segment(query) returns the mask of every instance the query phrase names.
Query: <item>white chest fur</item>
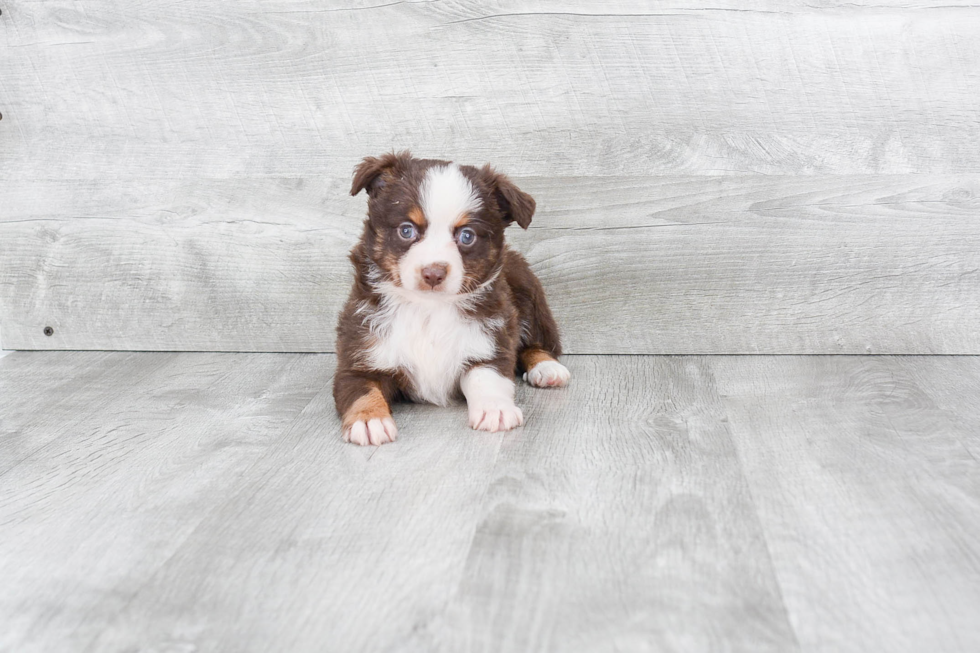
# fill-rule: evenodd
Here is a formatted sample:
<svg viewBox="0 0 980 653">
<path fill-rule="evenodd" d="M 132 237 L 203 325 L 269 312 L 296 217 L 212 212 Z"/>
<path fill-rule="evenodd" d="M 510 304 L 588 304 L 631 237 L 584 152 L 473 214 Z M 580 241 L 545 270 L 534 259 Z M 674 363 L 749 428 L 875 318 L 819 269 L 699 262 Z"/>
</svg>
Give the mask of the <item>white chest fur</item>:
<svg viewBox="0 0 980 653">
<path fill-rule="evenodd" d="M 367 321 L 376 340 L 367 353 L 368 360 L 375 369 L 404 372 L 414 384 L 413 399 L 446 406 L 458 387 L 461 374 L 467 362 L 490 359 L 495 352 L 495 341 L 480 322 L 464 318 L 453 304 L 441 302 L 415 302 L 394 300 Z"/>
</svg>

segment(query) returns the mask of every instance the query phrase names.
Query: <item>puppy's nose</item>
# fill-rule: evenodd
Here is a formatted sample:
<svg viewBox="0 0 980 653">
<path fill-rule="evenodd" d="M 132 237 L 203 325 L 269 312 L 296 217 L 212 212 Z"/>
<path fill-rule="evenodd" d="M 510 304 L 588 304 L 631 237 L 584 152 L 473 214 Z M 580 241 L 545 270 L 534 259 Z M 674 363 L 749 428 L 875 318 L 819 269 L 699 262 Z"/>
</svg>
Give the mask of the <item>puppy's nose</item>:
<svg viewBox="0 0 980 653">
<path fill-rule="evenodd" d="M 448 272 L 448 265 L 445 263 L 433 263 L 422 269 L 421 274 L 424 281 L 430 288 L 434 288 L 444 281 Z"/>
</svg>

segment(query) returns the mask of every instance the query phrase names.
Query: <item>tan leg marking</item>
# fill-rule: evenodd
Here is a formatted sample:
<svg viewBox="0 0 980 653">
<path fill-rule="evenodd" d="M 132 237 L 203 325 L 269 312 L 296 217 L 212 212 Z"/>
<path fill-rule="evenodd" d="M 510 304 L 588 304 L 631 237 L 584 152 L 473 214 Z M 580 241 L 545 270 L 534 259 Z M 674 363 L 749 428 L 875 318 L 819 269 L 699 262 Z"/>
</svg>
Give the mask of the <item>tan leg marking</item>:
<svg viewBox="0 0 980 653">
<path fill-rule="evenodd" d="M 372 384 L 367 393 L 358 398 L 345 413 L 343 417 L 343 437 L 345 441 L 361 445 L 378 445 L 396 440 L 397 430 L 391 415 L 389 406 L 377 384 Z"/>
<path fill-rule="evenodd" d="M 538 387 L 560 387 L 566 385 L 570 377 L 569 371 L 550 354 L 539 348 L 530 348 L 520 353 L 521 361 L 526 371 L 523 378 L 531 385 Z"/>
<path fill-rule="evenodd" d="M 357 399 L 345 413 L 343 419 L 343 427 L 348 428 L 354 421 L 363 421 L 367 422 L 371 419 L 389 417 L 391 416 L 390 410 L 378 386 L 373 383 L 368 392 Z"/>
<path fill-rule="evenodd" d="M 526 371 L 533 369 L 535 365 L 543 361 L 556 361 L 556 359 L 544 350 L 537 348 L 529 348 L 524 350 L 520 353 L 520 357 L 522 364 Z"/>
</svg>

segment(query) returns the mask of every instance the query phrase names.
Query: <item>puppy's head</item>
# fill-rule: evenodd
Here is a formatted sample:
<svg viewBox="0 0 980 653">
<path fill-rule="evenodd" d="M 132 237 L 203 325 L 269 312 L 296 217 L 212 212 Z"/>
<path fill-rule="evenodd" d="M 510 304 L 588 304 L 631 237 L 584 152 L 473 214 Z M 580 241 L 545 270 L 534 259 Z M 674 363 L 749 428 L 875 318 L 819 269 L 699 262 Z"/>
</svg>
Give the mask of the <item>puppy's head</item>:
<svg viewBox="0 0 980 653">
<path fill-rule="evenodd" d="M 355 169 L 351 194 L 366 190 L 369 197 L 365 247 L 368 256 L 390 282 L 417 297 L 450 297 L 473 292 L 499 274 L 503 253 L 505 227 L 514 222 L 527 229 L 536 207 L 533 198 L 520 190 L 506 177 L 487 166 L 480 169 L 445 161 L 415 159 L 407 152 L 365 158 Z"/>
</svg>

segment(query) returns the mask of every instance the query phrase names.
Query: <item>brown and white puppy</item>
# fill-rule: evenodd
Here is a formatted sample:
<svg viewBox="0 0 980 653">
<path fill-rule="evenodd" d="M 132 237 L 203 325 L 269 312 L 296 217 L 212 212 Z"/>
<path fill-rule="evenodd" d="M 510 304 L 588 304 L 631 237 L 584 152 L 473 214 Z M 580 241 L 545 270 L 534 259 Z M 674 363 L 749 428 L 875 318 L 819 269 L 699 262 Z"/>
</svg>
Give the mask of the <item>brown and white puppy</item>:
<svg viewBox="0 0 980 653">
<path fill-rule="evenodd" d="M 514 404 L 514 371 L 523 371 L 525 381 L 537 387 L 562 386 L 569 380 L 569 371 L 556 360 L 561 353 L 559 334 L 539 282 L 523 257 L 504 244 L 504 229 L 513 222 L 527 229 L 535 209 L 535 200 L 489 166 L 477 168 L 439 160 L 421 160 L 406 152 L 366 158 L 355 169 L 351 194 L 368 191 L 368 214 L 361 239 L 349 255 L 355 270 L 354 285 L 337 327 L 338 368 L 334 379 L 334 399 L 342 420 L 343 440 L 362 445 L 378 445 L 395 440 L 397 432 L 389 404 L 398 399 L 445 405 L 462 393 L 468 405 L 470 427 L 491 432 L 509 430 L 523 423 L 522 411 Z"/>
</svg>

